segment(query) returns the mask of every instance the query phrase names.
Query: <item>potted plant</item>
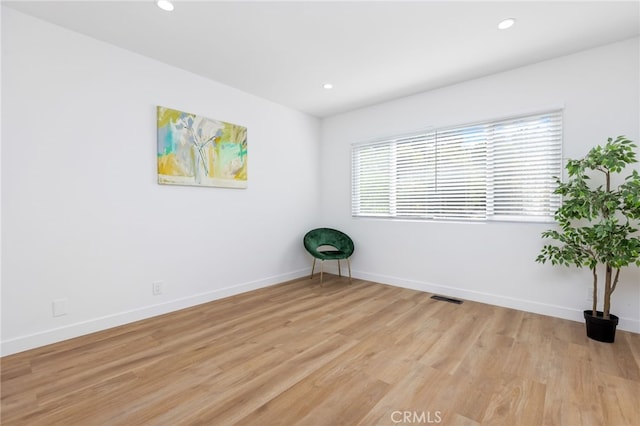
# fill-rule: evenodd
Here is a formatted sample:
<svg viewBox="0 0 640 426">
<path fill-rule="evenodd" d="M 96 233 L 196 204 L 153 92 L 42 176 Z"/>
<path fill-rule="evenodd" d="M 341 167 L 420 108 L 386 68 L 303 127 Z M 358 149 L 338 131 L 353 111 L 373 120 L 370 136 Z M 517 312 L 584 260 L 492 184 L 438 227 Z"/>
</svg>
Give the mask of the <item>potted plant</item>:
<svg viewBox="0 0 640 426">
<path fill-rule="evenodd" d="M 563 197 L 562 205 L 555 213 L 554 217 L 560 228 L 543 232 L 541 237 L 554 240 L 556 244 L 546 244 L 535 261 L 570 266 L 587 267 L 591 270 L 593 278 L 593 309 L 584 311 L 588 337 L 602 342 L 614 342 L 618 317 L 610 313 L 612 294 L 618 285 L 621 269 L 634 264 L 640 266 L 640 238 L 637 227 L 640 222 L 640 174 L 635 169 L 623 180 L 616 180 L 615 176 L 623 172 L 627 165 L 637 162 L 634 144 L 623 135 L 614 140 L 610 137 L 605 145 L 592 148 L 583 159 L 568 160 L 566 167 L 568 177 L 565 183 L 556 176 L 557 186 L 555 192 Z M 598 312 L 598 268 L 604 269 L 603 310 Z"/>
</svg>

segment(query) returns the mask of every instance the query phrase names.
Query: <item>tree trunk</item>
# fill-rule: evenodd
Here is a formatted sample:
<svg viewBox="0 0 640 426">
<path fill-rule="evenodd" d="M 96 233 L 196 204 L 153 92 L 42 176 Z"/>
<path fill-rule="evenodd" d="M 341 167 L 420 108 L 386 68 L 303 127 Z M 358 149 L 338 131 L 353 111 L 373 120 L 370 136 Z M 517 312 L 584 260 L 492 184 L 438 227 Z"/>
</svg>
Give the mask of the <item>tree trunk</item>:
<svg viewBox="0 0 640 426">
<path fill-rule="evenodd" d="M 605 282 L 604 295 L 603 318 L 606 319 L 610 319 L 610 301 L 612 289 L 612 269 L 611 265 L 607 263 L 606 268 Z M 606 174 L 606 192 L 610 194 L 611 188 L 611 184 L 610 173 L 607 168 Z M 606 220 L 609 217 L 610 213 L 606 203 L 605 203 L 602 209 L 603 216 Z"/>
<path fill-rule="evenodd" d="M 605 283 L 604 294 L 604 298 L 603 319 L 610 319 L 610 301 L 612 289 L 612 267 L 607 264 L 606 267 Z"/>
<path fill-rule="evenodd" d="M 594 317 L 597 316 L 597 271 L 596 267 L 592 267 L 593 281 L 593 291 L 592 302 L 593 300 L 592 307 L 592 314 Z"/>
</svg>

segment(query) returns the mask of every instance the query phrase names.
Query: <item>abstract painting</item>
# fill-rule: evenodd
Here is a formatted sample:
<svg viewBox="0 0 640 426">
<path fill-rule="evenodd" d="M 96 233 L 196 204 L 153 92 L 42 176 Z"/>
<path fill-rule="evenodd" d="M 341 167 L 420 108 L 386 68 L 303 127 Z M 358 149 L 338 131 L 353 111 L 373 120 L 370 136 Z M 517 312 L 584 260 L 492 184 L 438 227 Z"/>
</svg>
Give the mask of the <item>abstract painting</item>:
<svg viewBox="0 0 640 426">
<path fill-rule="evenodd" d="M 246 127 L 164 107 L 157 106 L 157 142 L 158 184 L 205 186 L 233 188 L 247 188 L 247 131 Z"/>
</svg>

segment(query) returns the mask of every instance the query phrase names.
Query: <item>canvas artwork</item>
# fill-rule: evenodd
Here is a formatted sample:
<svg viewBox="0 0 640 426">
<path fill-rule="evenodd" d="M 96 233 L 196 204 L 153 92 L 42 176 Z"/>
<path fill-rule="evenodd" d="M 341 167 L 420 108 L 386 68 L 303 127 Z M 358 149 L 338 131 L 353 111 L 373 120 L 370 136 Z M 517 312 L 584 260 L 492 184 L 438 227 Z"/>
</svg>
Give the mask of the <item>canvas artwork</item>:
<svg viewBox="0 0 640 426">
<path fill-rule="evenodd" d="M 158 183 L 162 184 L 243 188 L 247 188 L 247 129 L 243 126 L 216 120 L 169 108 L 157 106 L 157 139 Z"/>
</svg>

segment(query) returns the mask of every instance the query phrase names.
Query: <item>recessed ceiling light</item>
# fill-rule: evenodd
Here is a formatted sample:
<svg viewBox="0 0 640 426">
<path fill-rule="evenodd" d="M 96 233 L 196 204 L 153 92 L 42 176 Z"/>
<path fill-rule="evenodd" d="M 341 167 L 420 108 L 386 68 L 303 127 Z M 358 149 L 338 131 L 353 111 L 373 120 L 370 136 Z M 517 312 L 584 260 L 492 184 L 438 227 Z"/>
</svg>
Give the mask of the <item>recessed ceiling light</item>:
<svg viewBox="0 0 640 426">
<path fill-rule="evenodd" d="M 333 88 L 333 84 L 329 83 L 325 83 L 323 86 L 323 88 L 329 90 Z"/>
<path fill-rule="evenodd" d="M 168 0 L 158 0 L 156 3 L 159 8 L 166 11 L 173 11 L 174 9 L 174 5 Z"/>
<path fill-rule="evenodd" d="M 502 30 L 510 28 L 515 24 L 515 19 L 511 18 L 507 18 L 509 19 L 505 19 L 498 24 L 498 28 Z"/>
</svg>

